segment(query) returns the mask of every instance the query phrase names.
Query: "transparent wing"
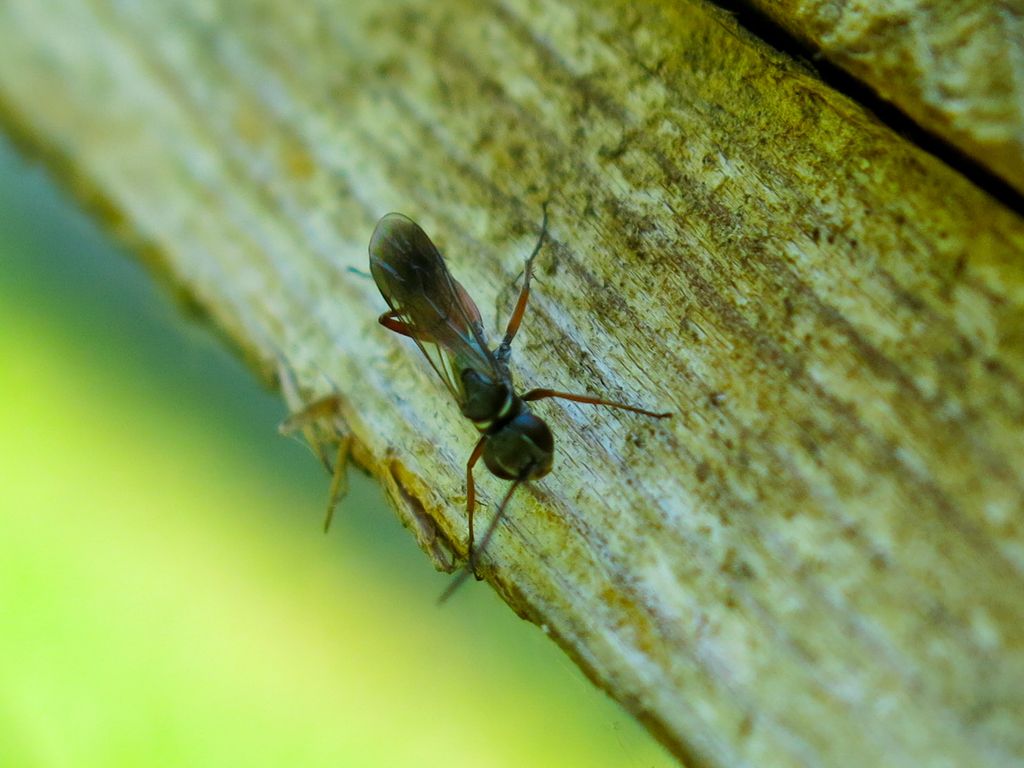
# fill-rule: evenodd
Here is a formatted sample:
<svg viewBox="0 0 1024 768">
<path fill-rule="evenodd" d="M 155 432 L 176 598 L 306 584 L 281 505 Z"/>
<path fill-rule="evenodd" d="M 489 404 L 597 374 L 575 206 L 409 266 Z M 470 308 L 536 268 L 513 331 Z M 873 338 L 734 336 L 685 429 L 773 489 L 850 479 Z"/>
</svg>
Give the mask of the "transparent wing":
<svg viewBox="0 0 1024 768">
<path fill-rule="evenodd" d="M 470 367 L 495 380 L 500 379 L 500 372 L 488 347 L 478 308 L 460 284 L 451 276 L 439 251 L 416 223 L 401 214 L 389 213 L 378 222 L 369 245 L 370 271 L 384 299 L 459 404 L 465 401 L 461 372 Z"/>
</svg>

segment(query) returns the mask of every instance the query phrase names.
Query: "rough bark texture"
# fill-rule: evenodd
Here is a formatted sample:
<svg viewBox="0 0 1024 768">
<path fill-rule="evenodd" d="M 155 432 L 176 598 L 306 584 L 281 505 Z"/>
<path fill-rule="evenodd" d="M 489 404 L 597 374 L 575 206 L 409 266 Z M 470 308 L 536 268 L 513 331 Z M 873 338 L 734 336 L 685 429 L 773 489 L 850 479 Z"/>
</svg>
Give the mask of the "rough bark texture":
<svg viewBox="0 0 1024 768">
<path fill-rule="evenodd" d="M 0 101 L 9 126 L 106 212 L 265 371 L 286 362 L 309 399 L 337 389 L 358 461 L 379 477 L 424 549 L 444 568 L 465 551 L 464 462 L 476 437 L 412 345 L 376 326 L 383 305 L 373 283 L 347 268 L 365 268 L 367 239 L 378 216 L 396 208 L 420 220 L 489 318 L 512 307 L 511 284 L 536 236 L 541 201 L 551 199 L 552 241 L 539 258 L 539 280 L 512 361 L 522 384 L 599 392 L 678 414 L 667 422 L 568 404 L 537 404 L 559 440 L 553 474 L 518 493 L 482 564 L 488 579 L 516 611 L 538 623 L 591 675 L 694 766 L 996 766 L 1024 760 L 1024 221 L 736 25 L 732 18 L 700 2 L 319 2 L 177 0 L 159 3 L 8 0 L 0 7 Z M 479 471 L 481 497 L 492 504 L 505 485 Z"/>
<path fill-rule="evenodd" d="M 850 2 L 846 0 L 745 0 L 859 79 L 930 131 L 954 145 L 1024 193 L 1024 5 L 1018 0 L 970 0 L 955 3 L 944 0 L 890 0 L 886 2 Z"/>
</svg>

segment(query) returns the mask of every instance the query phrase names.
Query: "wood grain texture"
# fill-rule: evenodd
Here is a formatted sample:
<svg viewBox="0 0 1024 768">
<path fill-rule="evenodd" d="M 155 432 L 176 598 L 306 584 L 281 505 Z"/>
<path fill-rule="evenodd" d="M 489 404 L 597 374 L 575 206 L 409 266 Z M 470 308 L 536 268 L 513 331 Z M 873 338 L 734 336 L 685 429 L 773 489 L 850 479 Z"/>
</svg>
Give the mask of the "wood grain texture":
<svg viewBox="0 0 1024 768">
<path fill-rule="evenodd" d="M 973 0 L 951 3 L 940 0 L 900 0 L 879 3 L 838 0 L 749 0 L 750 4 L 860 80 L 927 129 L 952 144 L 1024 193 L 1024 5 L 1018 0 Z"/>
<path fill-rule="evenodd" d="M 399 209 L 424 225 L 494 328 L 512 306 L 511 285 L 536 237 L 542 200 L 550 199 L 552 241 L 538 259 L 539 280 L 512 360 L 521 384 L 598 392 L 678 413 L 669 423 L 574 405 L 537 404 L 557 435 L 553 474 L 518 494 L 482 565 L 488 579 L 515 610 L 536 623 L 689 764 L 715 766 L 1004 766 L 1024 759 L 1024 221 L 736 25 L 731 18 L 699 2 L 318 2 L 179 0 L 162 3 L 8 0 L 0 7 L 0 104 L 9 126 L 98 207 L 267 373 L 285 363 L 309 399 L 337 390 L 357 461 L 382 480 L 403 520 L 440 568 L 464 553 L 464 463 L 476 436 L 411 344 L 376 326 L 383 304 L 372 283 L 347 268 L 366 268 L 366 243 L 378 216 Z M 505 486 L 480 471 L 478 487 L 489 506 Z"/>
</svg>

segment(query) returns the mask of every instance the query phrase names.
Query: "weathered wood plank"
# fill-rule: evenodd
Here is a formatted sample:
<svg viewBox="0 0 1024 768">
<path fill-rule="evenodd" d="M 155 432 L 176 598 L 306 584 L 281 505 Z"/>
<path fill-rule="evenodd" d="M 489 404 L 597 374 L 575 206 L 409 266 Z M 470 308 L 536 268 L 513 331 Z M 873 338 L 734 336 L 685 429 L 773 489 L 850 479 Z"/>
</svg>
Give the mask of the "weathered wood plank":
<svg viewBox="0 0 1024 768">
<path fill-rule="evenodd" d="M 1024 6 L 1017 0 L 977 0 L 949 3 L 938 0 L 904 0 L 882 3 L 852 3 L 836 0 L 749 0 L 756 7 L 821 54 L 841 66 L 926 128 L 973 158 L 1024 193 Z"/>
<path fill-rule="evenodd" d="M 421 220 L 486 313 L 511 306 L 510 284 L 535 238 L 541 200 L 551 199 L 553 241 L 539 259 L 540 279 L 512 364 L 523 383 L 605 392 L 679 414 L 669 424 L 569 405 L 538 407 L 558 434 L 557 463 L 550 477 L 519 493 L 483 564 L 489 580 L 515 609 L 539 624 L 597 681 L 645 721 L 676 753 L 699 765 L 1002 765 L 1024 758 L 1024 457 L 1024 221 L 874 119 L 700 2 L 323 2 L 300 6 L 268 0 L 146 3 L 8 0 L 0 8 L 0 102 L 8 123 L 106 211 L 266 371 L 286 361 L 309 397 L 338 389 L 358 461 L 379 477 L 425 550 L 443 567 L 464 550 L 463 465 L 474 437 L 414 349 L 376 327 L 382 304 L 372 283 L 357 275 L 375 218 L 395 208 Z M 493 503 L 503 485 L 480 473 L 482 497 Z"/>
</svg>

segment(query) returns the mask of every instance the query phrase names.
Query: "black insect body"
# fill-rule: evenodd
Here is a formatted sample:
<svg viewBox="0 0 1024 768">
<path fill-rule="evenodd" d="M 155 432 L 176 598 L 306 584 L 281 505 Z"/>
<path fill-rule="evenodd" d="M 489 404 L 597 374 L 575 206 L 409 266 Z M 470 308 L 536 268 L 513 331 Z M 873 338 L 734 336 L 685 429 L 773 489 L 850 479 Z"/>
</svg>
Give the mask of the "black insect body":
<svg viewBox="0 0 1024 768">
<path fill-rule="evenodd" d="M 531 412 L 528 403 L 539 399 L 556 398 L 620 408 L 657 418 L 671 416 L 595 397 L 537 388 L 517 396 L 508 367 L 511 345 L 521 323 L 529 297 L 533 261 L 541 249 L 547 232 L 546 209 L 540 236 L 525 265 L 523 287 L 501 343 L 492 351 L 488 346 L 479 310 L 463 287 L 452 276 L 438 250 L 416 222 L 398 213 L 389 213 L 378 222 L 369 245 L 370 271 L 390 310 L 380 316 L 379 322 L 390 330 L 413 339 L 453 396 L 465 417 L 471 420 L 481 435 L 467 462 L 468 569 L 476 576 L 476 556 L 484 550 L 518 484 L 545 476 L 552 469 L 554 438 L 546 423 Z M 474 466 L 482 456 L 488 469 L 499 478 L 513 481 L 478 548 L 474 547 L 473 515 L 475 504 Z M 451 584 L 441 599 L 447 598 L 466 577 L 466 572 Z"/>
</svg>

